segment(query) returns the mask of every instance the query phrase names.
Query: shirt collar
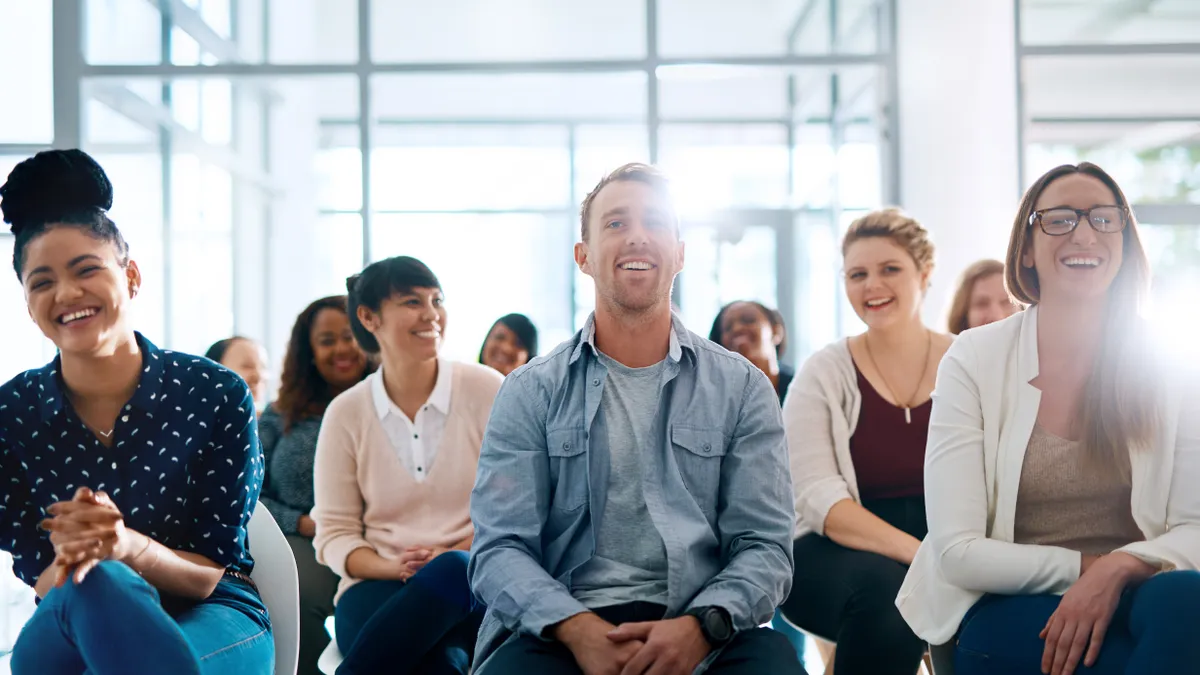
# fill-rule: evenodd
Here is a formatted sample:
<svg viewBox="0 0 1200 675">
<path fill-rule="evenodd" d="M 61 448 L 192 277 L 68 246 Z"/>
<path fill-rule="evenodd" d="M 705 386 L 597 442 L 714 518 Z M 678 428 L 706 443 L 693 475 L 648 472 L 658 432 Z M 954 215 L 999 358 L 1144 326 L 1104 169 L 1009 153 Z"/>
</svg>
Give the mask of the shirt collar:
<svg viewBox="0 0 1200 675">
<path fill-rule="evenodd" d="M 689 332 L 678 315 L 672 311 L 671 326 L 672 330 L 669 341 L 668 358 L 677 363 L 681 361 L 684 348 L 695 353 L 695 346 Z M 588 318 L 579 334 L 578 342 L 570 358 L 570 363 L 574 363 L 582 354 L 585 344 L 595 355 L 598 351 L 595 345 L 595 316 L 594 311 Z"/>
<path fill-rule="evenodd" d="M 439 357 L 437 381 L 425 405 L 434 407 L 445 415 L 449 415 L 453 374 L 453 363 Z M 399 415 L 404 414 L 394 403 L 387 394 L 383 378 L 384 369 L 382 365 L 371 377 L 371 385 L 372 397 L 376 413 L 380 420 L 385 419 L 390 412 Z"/>
<path fill-rule="evenodd" d="M 157 408 L 163 385 L 167 352 L 160 349 L 139 333 L 135 332 L 135 336 L 142 358 L 142 368 L 137 389 L 125 407 L 135 407 L 144 412 L 153 413 Z M 39 409 L 43 420 L 49 420 L 63 411 L 66 402 L 61 383 L 61 355 L 56 355 L 53 361 L 40 369 L 36 378 L 39 392 Z"/>
</svg>

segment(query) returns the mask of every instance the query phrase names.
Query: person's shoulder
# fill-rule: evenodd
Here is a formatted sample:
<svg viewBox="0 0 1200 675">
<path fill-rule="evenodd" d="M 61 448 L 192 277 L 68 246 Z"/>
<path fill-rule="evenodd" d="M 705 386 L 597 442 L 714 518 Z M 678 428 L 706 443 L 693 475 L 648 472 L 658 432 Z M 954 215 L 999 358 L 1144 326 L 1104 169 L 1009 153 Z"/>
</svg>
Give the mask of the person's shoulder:
<svg viewBox="0 0 1200 675">
<path fill-rule="evenodd" d="M 1006 318 L 984 325 L 966 330 L 953 339 L 954 345 L 961 349 L 969 346 L 975 349 L 988 350 L 1017 342 L 1026 321 L 1030 321 L 1034 314 L 1032 310 L 1026 310 L 1015 313 Z"/>
<path fill-rule="evenodd" d="M 469 387 L 474 391 L 489 392 L 493 393 L 498 390 L 504 378 L 500 373 L 493 368 L 476 363 L 461 361 L 451 361 L 455 384 L 461 383 Z"/>
<path fill-rule="evenodd" d="M 222 391 L 232 399 L 234 395 L 243 398 L 250 396 L 249 388 L 242 378 L 228 368 L 202 356 L 170 350 L 162 349 L 149 354 L 151 358 L 159 358 L 163 360 L 164 378 L 176 384 L 187 384 L 189 388 L 195 387 L 194 394 L 204 390 L 213 391 Z"/>
<path fill-rule="evenodd" d="M 360 381 L 335 397 L 327 407 L 322 420 L 321 424 L 345 423 L 353 419 L 357 419 L 374 410 L 374 404 L 372 390 L 372 380 L 378 376 L 373 374 Z"/>
<path fill-rule="evenodd" d="M 28 397 L 37 397 L 39 381 L 51 366 L 47 365 L 40 368 L 27 370 L 18 374 L 0 386 L 0 411 L 7 409 L 12 402 Z"/>
<path fill-rule="evenodd" d="M 699 362 L 708 362 L 732 374 L 743 375 L 752 371 L 761 372 L 741 354 L 727 350 L 722 346 L 688 330 L 687 335 L 691 343 L 691 347 L 694 351 Z"/>
<path fill-rule="evenodd" d="M 13 426 L 22 427 L 21 418 L 35 408 L 41 398 L 42 386 L 41 382 L 44 376 L 51 371 L 53 363 L 41 368 L 24 371 L 0 386 L 0 432 L 0 436 L 5 436 L 4 429 Z"/>
<path fill-rule="evenodd" d="M 523 386 L 531 388 L 550 388 L 565 381 L 572 355 L 579 346 L 581 334 L 577 333 L 573 338 L 559 344 L 549 352 L 535 357 L 525 364 L 515 370 L 505 378 L 506 383 L 519 383 Z"/>
<path fill-rule="evenodd" d="M 853 359 L 848 338 L 841 338 L 810 354 L 799 367 L 796 379 L 803 382 L 811 382 L 816 381 L 826 383 L 840 382 L 842 387 L 857 387 L 857 378 Z"/>
</svg>

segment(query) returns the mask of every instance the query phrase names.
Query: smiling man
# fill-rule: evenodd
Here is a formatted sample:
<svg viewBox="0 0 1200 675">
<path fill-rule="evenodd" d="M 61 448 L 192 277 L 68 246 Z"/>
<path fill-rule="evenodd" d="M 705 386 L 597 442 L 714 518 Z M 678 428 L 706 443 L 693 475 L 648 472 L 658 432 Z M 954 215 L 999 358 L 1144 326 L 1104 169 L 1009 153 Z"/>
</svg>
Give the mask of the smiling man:
<svg viewBox="0 0 1200 675">
<path fill-rule="evenodd" d="M 770 381 L 748 361 L 690 333 L 671 311 L 670 290 L 685 258 L 678 220 L 664 175 L 650 165 L 628 164 L 604 178 L 583 202 L 575 261 L 595 282 L 596 310 L 578 335 L 508 377 L 496 399 L 483 444 L 470 509 L 476 532 L 469 571 L 474 592 L 488 605 L 476 652 L 481 675 L 575 674 L 686 675 L 696 671 L 727 674 L 804 673 L 790 645 L 780 634 L 760 628 L 786 596 L 791 583 L 794 509 L 781 414 Z"/>
</svg>

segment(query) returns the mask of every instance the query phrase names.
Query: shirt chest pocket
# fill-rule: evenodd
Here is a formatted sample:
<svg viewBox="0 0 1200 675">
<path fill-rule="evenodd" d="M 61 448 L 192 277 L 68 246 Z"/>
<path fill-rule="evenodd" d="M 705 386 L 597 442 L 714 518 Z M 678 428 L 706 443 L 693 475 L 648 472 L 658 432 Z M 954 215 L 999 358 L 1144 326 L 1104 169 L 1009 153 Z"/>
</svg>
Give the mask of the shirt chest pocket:
<svg viewBox="0 0 1200 675">
<path fill-rule="evenodd" d="M 582 428 L 547 430 L 547 449 L 550 460 L 550 475 L 554 490 L 551 507 L 567 511 L 573 511 L 580 508 L 587 502 L 589 494 L 586 443 L 586 434 Z"/>
<path fill-rule="evenodd" d="M 671 432 L 672 451 L 681 477 L 687 489 L 697 503 L 706 514 L 715 515 L 717 507 L 722 459 L 727 451 L 724 435 L 718 428 L 673 426 Z"/>
</svg>

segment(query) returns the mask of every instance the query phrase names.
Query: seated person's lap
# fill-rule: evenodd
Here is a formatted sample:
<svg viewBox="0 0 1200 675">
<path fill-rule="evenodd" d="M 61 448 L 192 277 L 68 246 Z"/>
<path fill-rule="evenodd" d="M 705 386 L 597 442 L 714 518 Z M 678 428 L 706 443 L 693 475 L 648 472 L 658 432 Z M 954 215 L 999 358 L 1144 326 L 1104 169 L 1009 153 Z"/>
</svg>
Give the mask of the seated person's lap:
<svg viewBox="0 0 1200 675">
<path fill-rule="evenodd" d="M 758 675 L 762 673 L 785 672 L 785 668 L 794 667 L 796 657 L 794 649 L 784 636 L 778 632 L 767 628 L 756 628 L 736 635 L 706 672 L 715 675 Z M 478 675 L 522 675 L 536 673 L 540 675 L 577 675 L 582 672 L 570 651 L 561 642 L 541 640 L 532 636 L 523 635 L 514 639 L 510 639 L 494 652 Z"/>
</svg>

